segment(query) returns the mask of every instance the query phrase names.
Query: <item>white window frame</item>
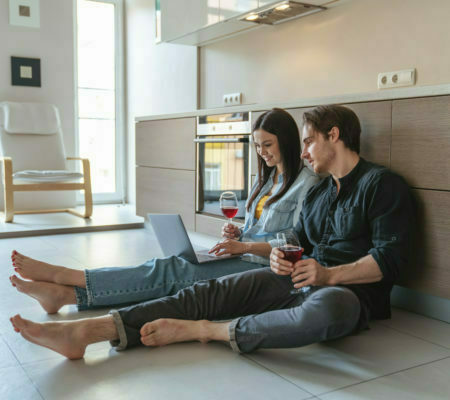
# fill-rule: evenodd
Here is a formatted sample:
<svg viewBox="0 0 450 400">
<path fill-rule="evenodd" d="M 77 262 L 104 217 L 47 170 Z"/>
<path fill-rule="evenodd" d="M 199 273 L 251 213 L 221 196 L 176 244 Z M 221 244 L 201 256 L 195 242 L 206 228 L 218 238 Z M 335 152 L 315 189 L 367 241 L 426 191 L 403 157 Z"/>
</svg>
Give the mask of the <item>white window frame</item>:
<svg viewBox="0 0 450 400">
<path fill-rule="evenodd" d="M 124 77 L 124 45 L 123 22 L 123 0 L 88 0 L 94 2 L 115 4 L 115 41 L 116 45 L 115 52 L 115 102 L 116 106 L 115 111 L 115 170 L 116 192 L 112 193 L 93 193 L 93 200 L 94 204 L 125 203 L 126 170 L 125 167 L 125 135 L 126 131 L 125 104 Z M 78 104 L 78 34 L 77 27 L 78 23 L 77 6 L 78 0 L 73 0 L 74 26 L 73 30 L 74 40 L 74 88 L 75 102 L 74 106 L 75 116 L 75 149 L 78 156 L 80 150 Z M 77 192 L 77 204 L 84 204 L 84 195 Z"/>
</svg>

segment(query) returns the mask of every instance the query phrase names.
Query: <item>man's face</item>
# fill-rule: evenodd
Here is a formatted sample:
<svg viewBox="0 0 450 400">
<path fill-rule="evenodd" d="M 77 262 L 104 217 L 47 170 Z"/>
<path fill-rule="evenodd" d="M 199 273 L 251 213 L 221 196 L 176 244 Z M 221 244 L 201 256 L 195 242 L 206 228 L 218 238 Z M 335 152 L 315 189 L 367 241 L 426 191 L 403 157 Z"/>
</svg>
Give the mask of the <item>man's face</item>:
<svg viewBox="0 0 450 400">
<path fill-rule="evenodd" d="M 336 155 L 333 144 L 330 140 L 326 140 L 323 134 L 314 130 L 309 123 L 303 126 L 302 134 L 303 150 L 300 158 L 307 160 L 311 165 L 315 173 L 320 173 L 329 172 L 330 167 Z"/>
</svg>

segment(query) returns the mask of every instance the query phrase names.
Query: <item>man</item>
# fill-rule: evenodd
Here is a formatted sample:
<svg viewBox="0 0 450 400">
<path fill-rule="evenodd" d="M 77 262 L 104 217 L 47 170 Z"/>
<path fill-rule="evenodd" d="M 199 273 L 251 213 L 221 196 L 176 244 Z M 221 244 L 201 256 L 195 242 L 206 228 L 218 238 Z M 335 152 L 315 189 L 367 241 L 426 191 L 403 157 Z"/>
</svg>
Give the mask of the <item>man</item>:
<svg viewBox="0 0 450 400">
<path fill-rule="evenodd" d="M 407 265 L 413 217 L 413 206 L 407 185 L 402 179 L 385 168 L 368 162 L 359 157 L 360 124 L 358 118 L 350 109 L 340 106 L 322 106 L 304 114 L 303 140 L 304 148 L 302 155 L 318 173 L 326 172 L 331 174 L 310 190 L 305 198 L 296 231 L 307 256 L 293 265 L 284 259 L 281 251 L 267 243 L 267 256 L 270 252 L 271 267 L 236 274 L 213 280 L 199 282 L 170 296 L 121 309 L 103 317 L 75 321 L 38 324 L 23 319 L 17 315 L 11 319 L 14 328 L 30 341 L 50 348 L 72 359 L 81 358 L 87 345 L 98 341 L 109 340 L 120 349 L 136 345 L 159 346 L 176 342 L 198 340 L 204 342 L 215 340 L 229 342 L 234 351 L 247 352 L 260 348 L 296 347 L 344 336 L 367 327 L 369 319 L 390 317 L 390 291 L 401 268 Z M 293 285 L 302 290 L 296 294 L 291 293 Z M 228 319 L 232 322 L 209 322 Z"/>
</svg>

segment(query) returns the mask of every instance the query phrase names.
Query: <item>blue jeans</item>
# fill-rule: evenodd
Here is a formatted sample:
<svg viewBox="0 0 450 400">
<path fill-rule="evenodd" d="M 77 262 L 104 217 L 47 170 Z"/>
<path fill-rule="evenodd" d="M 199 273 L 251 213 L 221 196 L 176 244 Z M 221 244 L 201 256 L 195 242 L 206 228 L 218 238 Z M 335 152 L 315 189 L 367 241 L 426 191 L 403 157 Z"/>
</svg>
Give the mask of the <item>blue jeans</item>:
<svg viewBox="0 0 450 400">
<path fill-rule="evenodd" d="M 152 259 L 139 266 L 133 267 L 116 267 L 85 270 L 86 289 L 75 287 L 77 306 L 80 311 L 94 308 L 142 302 L 174 294 L 180 290 L 198 281 L 212 279 L 239 272 L 261 268 L 263 265 L 244 261 L 239 258 L 235 258 L 198 264 L 193 264 L 181 258 L 174 256 Z"/>
<path fill-rule="evenodd" d="M 250 352 L 259 348 L 282 348 L 297 347 L 341 337 L 366 327 L 368 318 L 357 297 L 350 289 L 338 286 L 312 287 L 308 292 L 291 294 L 292 284 L 291 277 L 275 275 L 269 268 L 261 268 L 216 279 L 199 282 L 180 291 L 175 295 L 139 304 L 118 310 L 111 311 L 120 339 L 111 343 L 120 350 L 140 344 L 140 329 L 146 323 L 162 318 L 169 318 L 191 320 L 232 320 L 229 327 L 229 336 L 231 347 L 238 352 Z"/>
</svg>

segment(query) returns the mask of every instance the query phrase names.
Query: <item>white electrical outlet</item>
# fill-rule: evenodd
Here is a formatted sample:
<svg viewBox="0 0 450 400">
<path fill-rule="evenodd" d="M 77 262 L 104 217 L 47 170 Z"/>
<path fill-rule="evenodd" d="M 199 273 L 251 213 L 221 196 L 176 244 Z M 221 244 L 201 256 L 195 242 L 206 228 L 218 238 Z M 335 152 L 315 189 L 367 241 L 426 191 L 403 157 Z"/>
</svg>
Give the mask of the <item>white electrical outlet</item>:
<svg viewBox="0 0 450 400">
<path fill-rule="evenodd" d="M 240 105 L 242 102 L 242 93 L 238 93 L 227 94 L 223 95 L 223 105 L 225 106 L 229 106 Z"/>
<path fill-rule="evenodd" d="M 397 87 L 406 86 L 410 86 L 415 85 L 415 69 L 408 69 L 404 70 L 390 72 L 380 73 L 378 75 L 378 88 L 381 89 Z"/>
</svg>

